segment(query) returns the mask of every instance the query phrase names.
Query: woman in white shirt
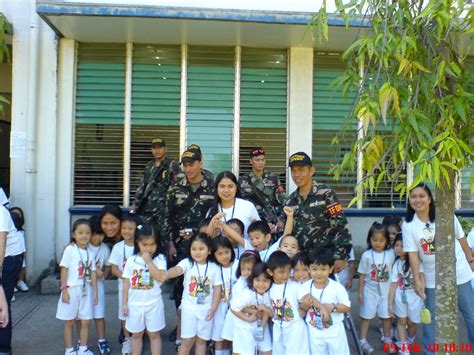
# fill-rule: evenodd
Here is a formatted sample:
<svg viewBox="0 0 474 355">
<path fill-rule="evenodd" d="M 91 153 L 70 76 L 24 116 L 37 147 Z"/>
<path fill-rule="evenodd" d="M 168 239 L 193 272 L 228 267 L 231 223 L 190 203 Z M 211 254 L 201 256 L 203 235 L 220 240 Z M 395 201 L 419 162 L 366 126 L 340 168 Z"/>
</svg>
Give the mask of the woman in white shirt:
<svg viewBox="0 0 474 355">
<path fill-rule="evenodd" d="M 236 218 L 242 221 L 244 225 L 244 235 L 245 239 L 248 239 L 247 230 L 248 226 L 255 220 L 261 220 L 256 209 L 252 202 L 240 198 L 240 194 L 239 185 L 237 179 L 233 173 L 229 171 L 225 171 L 218 174 L 215 181 L 215 191 L 216 197 L 213 205 L 207 215 L 211 217 L 220 212 L 224 212 L 225 214 L 224 218 L 226 222 L 232 219 Z"/>
<path fill-rule="evenodd" d="M 435 282 L 436 278 L 435 267 L 435 204 L 430 188 L 424 184 L 419 184 L 410 191 L 406 216 L 402 228 L 404 251 L 409 253 L 409 257 L 412 268 L 417 293 L 425 300 L 425 306 L 430 310 L 432 323 L 423 325 L 423 343 L 425 349 L 431 349 L 430 344 L 435 344 Z M 473 304 L 474 294 L 470 282 L 472 278 L 471 268 L 474 262 L 463 231 L 457 218 L 454 216 L 455 235 L 456 275 L 458 294 L 458 305 L 463 316 L 468 333 L 470 343 L 474 343 L 474 302 Z M 419 276 L 419 268 L 420 260 L 423 265 L 425 280 L 424 285 Z"/>
</svg>

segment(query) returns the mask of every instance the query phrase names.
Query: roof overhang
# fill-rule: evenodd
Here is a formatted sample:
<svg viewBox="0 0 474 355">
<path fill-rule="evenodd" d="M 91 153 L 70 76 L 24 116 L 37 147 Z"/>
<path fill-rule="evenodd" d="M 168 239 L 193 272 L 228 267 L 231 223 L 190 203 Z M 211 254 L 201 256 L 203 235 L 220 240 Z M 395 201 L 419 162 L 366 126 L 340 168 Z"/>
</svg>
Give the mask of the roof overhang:
<svg viewBox="0 0 474 355">
<path fill-rule="evenodd" d="M 341 18 L 334 15 L 329 17 L 329 41 L 320 42 L 311 35 L 311 31 L 307 25 L 314 13 L 258 10 L 241 10 L 139 5 L 116 5 L 109 4 L 38 1 L 36 7 L 37 12 L 59 36 L 74 39 L 81 42 L 121 42 L 175 44 L 186 43 L 192 45 L 220 45 L 233 46 L 237 45 L 269 48 L 312 47 L 326 51 L 343 51 L 355 40 L 358 30 L 368 24 L 357 20 L 347 27 Z"/>
</svg>

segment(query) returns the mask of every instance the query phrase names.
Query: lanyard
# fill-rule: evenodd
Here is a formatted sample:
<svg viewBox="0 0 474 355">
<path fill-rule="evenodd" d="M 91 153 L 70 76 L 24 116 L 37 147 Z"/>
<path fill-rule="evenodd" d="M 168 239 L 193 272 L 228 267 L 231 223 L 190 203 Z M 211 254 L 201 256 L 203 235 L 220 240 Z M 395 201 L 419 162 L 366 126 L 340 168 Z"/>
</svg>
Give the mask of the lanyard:
<svg viewBox="0 0 474 355">
<path fill-rule="evenodd" d="M 329 283 L 329 280 L 327 280 L 327 281 L 321 292 L 318 302 L 322 304 L 322 300 L 325 289 Z M 313 296 L 312 291 L 312 289 L 314 284 L 314 280 L 312 280 L 310 287 L 310 292 L 311 296 Z"/>
<path fill-rule="evenodd" d="M 371 251 L 372 258 L 372 262 L 376 270 L 376 276 L 377 288 L 379 296 L 383 293 L 381 293 L 381 288 L 379 278 L 379 271 L 376 264 L 375 264 L 373 248 Z M 383 273 L 385 262 L 385 249 L 383 252 L 383 258 L 381 266 L 381 270 Z"/>
<path fill-rule="evenodd" d="M 286 293 L 286 289 L 288 281 L 286 281 L 284 286 L 282 298 L 282 302 L 281 307 L 277 310 L 281 312 L 280 323 L 280 327 L 282 327 L 282 323 L 284 318 L 284 314 L 286 301 L 286 296 L 285 298 Z"/>
<path fill-rule="evenodd" d="M 139 255 L 135 255 L 134 260 L 135 263 L 139 265 L 144 267 L 146 269 L 143 271 L 148 272 L 148 268 L 146 262 L 145 262 L 142 264 L 141 262 L 137 261 L 137 256 Z"/>
<path fill-rule="evenodd" d="M 235 218 L 234 217 L 235 207 L 236 203 L 236 199 L 234 199 L 234 203 L 232 209 L 231 219 Z M 222 207 L 219 203 L 219 207 L 222 213 L 223 212 L 224 212 Z M 224 221 L 227 222 L 226 214 L 224 214 Z"/>
<path fill-rule="evenodd" d="M 208 266 L 208 262 L 206 262 L 206 266 L 204 274 L 204 276 L 201 280 L 200 284 L 201 291 L 203 291 L 204 287 L 205 280 L 207 275 Z M 199 265 L 196 261 L 196 265 L 198 273 L 198 277 L 201 278 L 201 276 L 199 268 Z"/>
<path fill-rule="evenodd" d="M 102 243 L 100 244 L 95 257 L 95 263 L 97 266 L 97 262 L 101 261 L 100 260 L 100 253 L 102 249 Z M 99 266 L 102 267 L 102 265 Z"/>
<path fill-rule="evenodd" d="M 84 263 L 80 250 L 77 244 L 76 245 L 76 246 L 79 256 L 84 268 L 83 281 L 83 288 L 85 288 L 86 284 L 87 270 L 89 263 L 89 255 L 87 247 L 86 248 L 85 250 L 87 255 L 86 262 Z"/>
<path fill-rule="evenodd" d="M 267 255 L 270 249 L 270 245 L 267 249 L 267 251 L 266 251 L 263 259 L 261 260 L 265 262 L 266 262 L 267 258 Z M 285 285 L 285 290 L 286 288 L 286 283 Z"/>
</svg>

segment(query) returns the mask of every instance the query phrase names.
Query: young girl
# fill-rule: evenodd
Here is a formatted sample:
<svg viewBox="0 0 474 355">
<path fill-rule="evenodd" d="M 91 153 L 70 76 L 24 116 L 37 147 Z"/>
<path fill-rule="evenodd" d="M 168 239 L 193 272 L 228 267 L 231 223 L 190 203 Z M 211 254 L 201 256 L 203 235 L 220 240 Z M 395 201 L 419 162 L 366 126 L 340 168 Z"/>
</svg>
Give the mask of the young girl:
<svg viewBox="0 0 474 355">
<path fill-rule="evenodd" d="M 78 354 L 93 354 L 87 347 L 89 329 L 90 321 L 93 317 L 93 307 L 97 302 L 97 289 L 95 269 L 95 265 L 93 261 L 92 252 L 88 247 L 91 235 L 91 228 L 89 222 L 85 219 L 79 219 L 73 223 L 71 243 L 65 249 L 60 264 L 61 269 L 60 274 L 60 284 L 61 294 L 57 308 L 56 318 L 66 321 L 64 331 L 65 349 L 65 354 L 76 354 L 76 350 L 73 348 L 72 331 L 76 319 L 81 320 L 80 343 Z"/>
<path fill-rule="evenodd" d="M 377 314 L 382 320 L 384 335 L 384 343 L 391 344 L 392 342 L 390 335 L 391 327 L 391 321 L 388 309 L 388 297 L 390 286 L 390 273 L 394 259 L 394 253 L 389 248 L 390 243 L 388 229 L 380 223 L 374 222 L 368 233 L 367 241 L 368 245 L 368 250 L 363 253 L 359 264 L 358 273 L 360 274 L 358 298 L 361 305 L 360 310 L 361 321 L 360 330 L 360 344 L 363 350 L 367 353 L 373 353 L 374 349 L 366 340 L 370 322 Z"/>
<path fill-rule="evenodd" d="M 397 317 L 397 332 L 401 350 L 399 354 L 409 354 L 408 348 L 408 344 L 413 344 L 417 328 L 417 323 L 420 323 L 421 319 L 420 315 L 423 301 L 416 293 L 414 289 L 414 282 L 408 256 L 403 250 L 403 242 L 401 233 L 396 236 L 394 243 L 394 248 L 397 256 L 392 269 L 391 284 L 389 296 L 389 312 Z M 420 272 L 422 272 L 421 263 L 420 265 Z M 408 338 L 407 335 L 407 324 L 408 326 Z"/>
<path fill-rule="evenodd" d="M 306 259 L 309 255 L 305 252 L 298 252 L 292 259 L 293 280 L 299 283 L 300 284 L 304 284 L 310 280 L 311 280 L 311 276 L 310 275 L 308 266 L 306 264 Z"/>
<path fill-rule="evenodd" d="M 98 344 L 97 344 L 100 354 L 109 354 L 111 350 L 107 340 L 105 338 L 105 280 L 108 276 L 110 271 L 110 266 L 108 262 L 110 255 L 110 250 L 107 244 L 103 243 L 104 237 L 104 233 L 101 228 L 100 218 L 97 216 L 92 216 L 89 220 L 91 227 L 91 238 L 89 247 L 92 251 L 92 255 L 96 268 L 96 272 L 98 296 L 98 303 L 94 308 L 93 312 L 98 340 Z"/>
<path fill-rule="evenodd" d="M 208 260 L 211 252 L 210 245 L 210 238 L 205 233 L 201 233 L 191 238 L 188 251 L 189 258 L 184 259 L 175 266 L 167 271 L 164 277 L 164 280 L 178 277 L 184 273 L 184 288 L 181 306 L 181 333 L 182 343 L 178 353 L 181 354 L 189 354 L 191 349 L 195 345 L 195 354 L 206 354 L 206 342 L 210 339 L 212 331 L 212 320 L 221 299 L 221 289 L 222 281 L 220 277 L 220 270 L 216 264 Z"/>
<path fill-rule="evenodd" d="M 246 250 L 241 254 L 235 275 L 237 280 L 233 287 L 232 293 L 237 294 L 247 287 L 247 280 L 251 273 L 254 265 L 261 262 L 260 256 L 258 252 L 251 250 Z M 222 337 L 229 341 L 233 341 L 233 330 L 235 318 L 234 314 L 232 312 L 228 311 L 225 317 L 224 326 L 222 332 Z"/>
<path fill-rule="evenodd" d="M 122 273 L 124 269 L 127 259 L 134 253 L 134 237 L 137 224 L 137 217 L 132 214 L 128 214 L 123 217 L 120 229 L 123 240 L 114 245 L 109 259 L 109 263 L 111 266 L 111 272 L 118 280 L 118 317 L 121 322 L 122 331 L 124 335 L 124 340 L 122 344 L 122 353 L 125 354 L 131 353 L 131 344 L 132 342 L 130 333 L 126 330 L 125 323 L 126 317 L 123 313 L 122 305 L 123 283 Z"/>
<path fill-rule="evenodd" d="M 253 354 L 257 350 L 264 354 L 271 355 L 272 344 L 267 322 L 273 315 L 268 292 L 272 283 L 272 279 L 267 270 L 267 265 L 264 263 L 257 263 L 252 269 L 251 275 L 248 278 L 248 286 L 235 294 L 231 301 L 231 311 L 235 317 L 233 332 L 233 352 L 240 354 Z M 253 312 L 248 312 L 248 308 L 252 308 Z"/>
<path fill-rule="evenodd" d="M 237 280 L 236 275 L 237 263 L 235 260 L 235 254 L 231 242 L 225 237 L 220 236 L 212 239 L 212 258 L 220 268 L 220 275 L 222 283 L 222 296 L 213 320 L 212 334 L 211 338 L 214 342 L 215 350 L 215 355 L 230 355 L 230 343 L 222 338 L 222 332 L 226 314 L 229 309 L 231 300 L 233 293 L 233 286 Z"/>
<path fill-rule="evenodd" d="M 164 255 L 160 254 L 159 243 L 150 225 L 144 224 L 137 226 L 134 241 L 134 255 L 128 258 L 122 274 L 123 282 L 123 314 L 127 316 L 126 323 L 126 328 L 132 335 L 132 355 L 140 355 L 142 352 L 142 340 L 145 329 L 146 329 L 150 342 L 150 348 L 153 355 L 161 354 L 162 346 L 160 331 L 165 328 L 165 323 L 164 306 L 161 294 L 161 281 L 164 277 L 166 272 L 166 259 Z"/>
</svg>

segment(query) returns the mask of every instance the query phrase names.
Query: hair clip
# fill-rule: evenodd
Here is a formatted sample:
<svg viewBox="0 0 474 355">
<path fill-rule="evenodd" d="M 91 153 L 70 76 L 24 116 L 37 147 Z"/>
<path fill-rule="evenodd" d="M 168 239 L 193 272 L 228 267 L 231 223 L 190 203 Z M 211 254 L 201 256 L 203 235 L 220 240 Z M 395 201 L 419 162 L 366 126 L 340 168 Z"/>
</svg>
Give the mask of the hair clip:
<svg viewBox="0 0 474 355">
<path fill-rule="evenodd" d="M 136 228 L 139 230 L 141 230 L 143 227 L 143 225 L 139 224 L 139 226 L 138 224 Z"/>
</svg>

